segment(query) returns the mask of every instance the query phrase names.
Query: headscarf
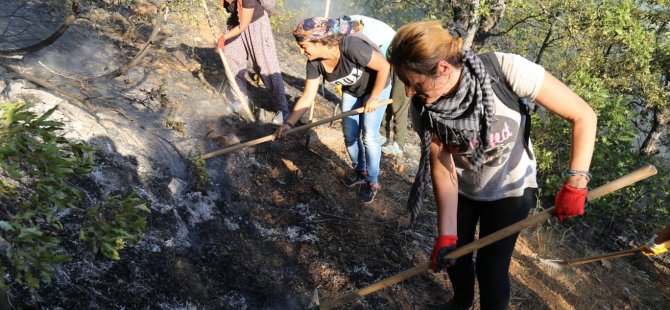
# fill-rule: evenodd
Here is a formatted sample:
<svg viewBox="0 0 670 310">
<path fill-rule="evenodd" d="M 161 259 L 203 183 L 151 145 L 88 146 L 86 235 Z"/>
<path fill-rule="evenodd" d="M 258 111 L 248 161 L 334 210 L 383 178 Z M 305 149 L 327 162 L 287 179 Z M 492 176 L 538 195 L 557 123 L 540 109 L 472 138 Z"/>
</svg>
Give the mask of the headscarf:
<svg viewBox="0 0 670 310">
<path fill-rule="evenodd" d="M 352 30 L 352 26 L 353 22 L 349 16 L 345 15 L 336 19 L 331 19 L 324 17 L 313 17 L 300 21 L 293 33 L 294 36 L 297 42 L 308 41 L 317 41 L 333 35 L 339 34 L 346 35 L 350 34 Z"/>
<path fill-rule="evenodd" d="M 462 73 L 459 87 L 453 95 L 444 96 L 431 105 L 422 105 L 420 117 L 422 125 L 417 130 L 421 140 L 421 155 L 417 174 L 410 193 L 408 204 L 411 220 L 415 221 L 430 192 L 427 186 L 430 182 L 430 173 L 428 173 L 428 165 L 430 154 L 430 148 L 433 132 L 444 144 L 468 145 L 472 142 L 478 144 L 475 148 L 471 163 L 473 170 L 480 171 L 486 160 L 485 151 L 489 144 L 489 133 L 495 113 L 492 90 L 489 76 L 482 61 L 470 49 L 462 52 Z"/>
</svg>

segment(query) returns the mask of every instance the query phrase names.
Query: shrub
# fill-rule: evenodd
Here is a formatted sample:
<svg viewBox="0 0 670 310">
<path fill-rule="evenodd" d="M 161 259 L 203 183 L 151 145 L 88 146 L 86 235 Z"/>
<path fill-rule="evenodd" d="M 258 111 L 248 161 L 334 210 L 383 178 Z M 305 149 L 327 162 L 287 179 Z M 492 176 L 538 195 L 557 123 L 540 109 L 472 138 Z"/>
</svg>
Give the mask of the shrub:
<svg viewBox="0 0 670 310">
<path fill-rule="evenodd" d="M 61 244 L 64 233 L 60 215 L 67 210 L 80 211 L 82 193 L 68 182 L 69 179 L 89 173 L 94 167 L 92 148 L 82 143 L 70 141 L 56 133 L 64 128 L 61 122 L 47 120 L 57 107 L 51 109 L 39 117 L 28 109 L 30 105 L 23 103 L 0 103 L 0 211 L 0 270 L 4 280 L 0 282 L 0 287 L 5 287 L 7 278 L 32 289 L 38 288 L 41 282 L 49 282 L 55 265 L 68 260 L 72 257 L 65 252 Z M 140 200 L 131 196 L 124 198 L 114 197 L 102 207 L 95 207 L 88 213 L 103 212 L 115 218 L 114 228 L 100 225 L 95 230 L 89 225 L 84 225 L 85 235 L 93 235 L 102 248 L 108 249 L 107 240 L 111 238 L 134 241 L 140 239 L 145 220 L 136 214 L 141 210 L 148 211 Z M 115 253 L 104 249 L 103 254 Z"/>
</svg>

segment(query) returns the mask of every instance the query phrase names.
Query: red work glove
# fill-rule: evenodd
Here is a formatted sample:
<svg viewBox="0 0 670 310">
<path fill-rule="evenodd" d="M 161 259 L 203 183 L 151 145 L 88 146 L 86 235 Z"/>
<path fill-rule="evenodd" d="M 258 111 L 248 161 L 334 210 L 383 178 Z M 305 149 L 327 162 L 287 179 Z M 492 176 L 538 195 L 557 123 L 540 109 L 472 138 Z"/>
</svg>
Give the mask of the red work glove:
<svg viewBox="0 0 670 310">
<path fill-rule="evenodd" d="M 588 190 L 587 188 L 582 189 L 578 189 L 568 185 L 567 183 L 564 183 L 555 198 L 555 208 L 554 213 L 558 220 L 561 221 L 566 218 L 584 214 L 584 209 L 586 202 L 586 198 Z"/>
<path fill-rule="evenodd" d="M 454 259 L 447 259 L 446 257 L 448 253 L 456 249 L 457 236 L 453 235 L 440 235 L 436 240 L 431 255 L 432 264 L 431 266 L 434 272 L 437 272 L 443 269 L 449 268 L 455 264 L 456 260 Z"/>
<path fill-rule="evenodd" d="M 225 41 L 227 40 L 223 37 L 225 36 L 220 36 L 218 40 L 217 45 L 215 50 L 217 54 L 221 51 L 222 52 L 225 46 Z"/>
</svg>

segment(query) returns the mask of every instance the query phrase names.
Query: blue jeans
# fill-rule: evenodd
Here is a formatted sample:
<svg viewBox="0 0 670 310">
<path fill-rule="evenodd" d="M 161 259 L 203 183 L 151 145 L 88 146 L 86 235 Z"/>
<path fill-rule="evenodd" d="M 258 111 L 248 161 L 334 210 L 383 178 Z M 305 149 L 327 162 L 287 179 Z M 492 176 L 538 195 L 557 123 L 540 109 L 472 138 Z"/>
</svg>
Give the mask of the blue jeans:
<svg viewBox="0 0 670 310">
<path fill-rule="evenodd" d="M 344 118 L 342 122 L 345 145 L 348 153 L 351 159 L 353 168 L 359 171 L 367 171 L 366 181 L 374 184 L 379 183 L 378 179 L 381 156 L 381 145 L 379 137 L 379 131 L 386 107 L 383 106 L 370 113 L 364 113 Z M 367 94 L 361 97 L 355 97 L 345 92 L 342 97 L 342 111 L 344 112 L 359 108 L 367 101 L 370 95 Z M 391 87 L 390 83 L 380 94 L 379 101 L 385 100 L 390 97 Z"/>
</svg>

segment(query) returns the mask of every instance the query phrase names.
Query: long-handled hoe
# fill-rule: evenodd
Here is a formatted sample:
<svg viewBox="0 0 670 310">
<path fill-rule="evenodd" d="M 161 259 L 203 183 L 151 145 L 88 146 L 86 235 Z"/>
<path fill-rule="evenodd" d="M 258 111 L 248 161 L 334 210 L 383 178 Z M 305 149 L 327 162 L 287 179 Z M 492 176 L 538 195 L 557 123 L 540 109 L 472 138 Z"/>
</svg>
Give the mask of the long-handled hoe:
<svg viewBox="0 0 670 310">
<path fill-rule="evenodd" d="M 352 291 L 334 299 L 320 303 L 317 290 L 315 289 L 310 299 L 310 303 L 307 309 L 331 309 L 340 305 L 351 302 L 357 299 L 404 280 L 429 270 L 431 267 L 431 261 L 428 261 L 392 276 L 381 280 L 358 290 Z M 544 211 L 531 216 L 526 219 L 513 224 L 487 236 L 459 248 L 449 253 L 446 257 L 450 259 L 454 259 L 465 255 L 520 231 L 526 228 L 533 226 L 546 220 L 552 216 L 555 208 L 554 206 Z M 588 201 L 593 201 L 605 195 L 644 179 L 657 173 L 656 167 L 649 165 L 640 168 L 612 181 L 590 191 L 587 197 Z"/>
<path fill-rule="evenodd" d="M 577 266 L 584 264 L 616 258 L 628 256 L 638 253 L 642 253 L 642 247 L 638 247 L 636 248 L 628 249 L 620 251 L 597 255 L 574 259 L 567 260 L 557 259 L 546 259 L 540 258 L 540 263 L 549 268 L 549 273 L 552 274 L 555 272 L 559 272 L 564 270 L 568 267 L 572 267 Z"/>
<path fill-rule="evenodd" d="M 203 160 L 209 159 L 216 156 L 235 151 L 239 149 L 259 144 L 277 139 L 276 135 L 272 134 L 263 137 L 233 145 L 220 150 L 204 154 L 200 156 Z M 317 121 L 285 131 L 285 134 L 291 134 L 302 131 L 324 124 L 328 123 L 334 120 L 340 119 L 345 117 L 363 113 L 365 111 L 363 106 L 356 109 L 345 112 L 338 115 Z M 381 108 L 386 105 L 390 104 L 393 100 L 390 99 L 379 102 L 375 108 Z"/>
</svg>

